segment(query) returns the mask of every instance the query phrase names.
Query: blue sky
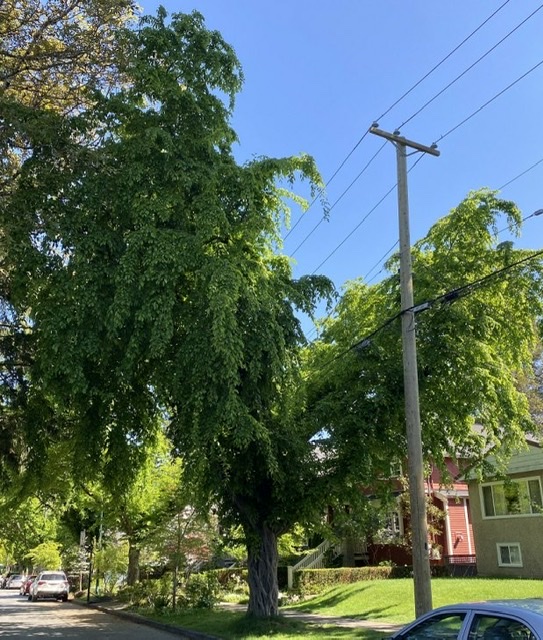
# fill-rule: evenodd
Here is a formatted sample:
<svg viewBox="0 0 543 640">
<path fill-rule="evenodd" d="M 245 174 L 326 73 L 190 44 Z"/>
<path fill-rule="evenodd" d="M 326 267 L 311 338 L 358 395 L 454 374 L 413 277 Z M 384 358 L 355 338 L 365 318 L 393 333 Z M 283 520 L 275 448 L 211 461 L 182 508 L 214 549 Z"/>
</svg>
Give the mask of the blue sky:
<svg viewBox="0 0 543 640">
<path fill-rule="evenodd" d="M 460 202 L 469 191 L 485 186 L 497 189 L 536 165 L 502 190 L 502 197 L 516 201 L 525 216 L 543 207 L 543 7 L 537 0 L 450 1 L 422 0 L 272 0 L 169 0 L 162 3 L 168 12 L 197 10 L 204 15 L 208 28 L 219 30 L 236 51 L 244 70 L 245 80 L 232 123 L 241 141 L 235 152 L 240 163 L 256 155 L 285 156 L 306 152 L 313 155 L 324 178 L 328 181 L 374 121 L 496 11 L 496 15 L 404 99 L 378 121 L 382 130 L 394 131 L 465 70 L 465 74 L 400 129 L 403 136 L 430 145 L 490 101 L 489 105 L 439 142 L 440 158 L 425 156 L 408 175 L 412 242 L 425 235 L 432 224 Z M 366 277 L 369 281 L 378 276 L 385 256 L 398 239 L 397 202 L 395 190 L 371 211 L 396 182 L 395 148 L 388 142 L 349 190 L 343 194 L 383 144 L 383 139 L 367 134 L 327 188 L 327 199 L 333 206 L 329 219 L 312 231 L 322 218 L 322 209 L 315 203 L 286 238 L 284 251 L 295 258 L 295 275 L 318 272 L 329 276 L 338 287 L 353 278 Z M 516 246 L 540 249 L 543 243 L 543 216 L 528 219 Z M 154 13 L 159 3 L 142 0 L 143 12 Z M 492 99 L 538 64 L 542 64 L 496 99 Z M 292 223 L 297 223 L 301 212 L 294 210 Z M 472 70 L 467 69 L 494 47 Z M 523 26 L 505 37 L 527 18 Z"/>
</svg>

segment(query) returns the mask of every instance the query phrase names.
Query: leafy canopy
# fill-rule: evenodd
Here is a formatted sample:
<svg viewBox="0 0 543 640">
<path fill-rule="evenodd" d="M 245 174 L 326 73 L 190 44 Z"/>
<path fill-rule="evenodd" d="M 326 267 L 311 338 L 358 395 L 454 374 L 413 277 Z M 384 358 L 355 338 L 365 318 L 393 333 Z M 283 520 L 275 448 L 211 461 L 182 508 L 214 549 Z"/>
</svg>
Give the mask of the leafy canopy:
<svg viewBox="0 0 543 640">
<path fill-rule="evenodd" d="M 448 453 L 480 463 L 489 447 L 501 446 L 503 455 L 524 442 L 524 434 L 533 428 L 526 397 L 517 387 L 518 374 L 530 371 L 543 305 L 542 256 L 530 258 L 531 252 L 514 249 L 511 243 L 498 243 L 498 228 L 504 219 L 513 232 L 520 230 L 521 214 L 513 203 L 500 199 L 495 192 L 485 189 L 472 193 L 446 216 L 437 222 L 413 249 L 415 305 L 431 302 L 427 311 L 417 311 L 417 342 L 423 446 L 426 458 L 440 463 Z M 321 445 L 329 450 L 329 459 L 358 470 L 362 481 L 389 475 L 391 461 L 403 459 L 406 449 L 401 342 L 399 279 L 393 274 L 375 286 L 356 281 L 347 284 L 336 317 L 323 322 L 323 337 L 308 354 L 309 417 L 314 423 L 315 434 L 321 429 L 330 436 Z M 387 267 L 396 275 L 400 259 L 394 255 Z M 474 429 L 474 422 L 484 426 L 484 434 Z"/>
</svg>

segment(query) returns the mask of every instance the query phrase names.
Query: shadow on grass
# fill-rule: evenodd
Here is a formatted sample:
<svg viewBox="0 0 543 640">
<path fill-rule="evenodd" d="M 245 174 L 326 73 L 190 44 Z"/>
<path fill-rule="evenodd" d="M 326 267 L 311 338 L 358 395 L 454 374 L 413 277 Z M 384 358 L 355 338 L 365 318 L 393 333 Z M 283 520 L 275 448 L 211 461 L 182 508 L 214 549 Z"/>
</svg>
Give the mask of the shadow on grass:
<svg viewBox="0 0 543 640">
<path fill-rule="evenodd" d="M 200 610 L 149 616 L 156 620 L 184 628 L 202 632 L 227 640 L 232 640 L 239 638 L 248 640 L 273 636 L 279 640 L 286 640 L 292 638 L 309 638 L 315 640 L 325 639 L 334 640 L 345 640 L 349 638 L 357 638 L 361 640 L 376 640 L 387 637 L 386 633 L 369 629 L 348 628 L 340 627 L 329 624 L 317 624 L 283 617 L 264 619 L 257 619 L 240 612 L 231 612 L 223 610 Z"/>
<path fill-rule="evenodd" d="M 345 589 L 345 584 L 332 589 L 324 594 L 317 595 L 304 602 L 290 606 L 288 608 L 308 612 L 315 612 L 316 608 L 335 607 L 352 597 L 352 591 Z M 357 589 L 358 594 L 368 590 L 370 586 L 364 586 Z"/>
<path fill-rule="evenodd" d="M 346 591 L 343 584 L 341 587 L 335 588 L 323 595 L 319 595 L 306 602 L 287 607 L 289 610 L 298 611 L 306 613 L 320 613 L 324 610 L 328 609 L 337 608 L 345 601 L 353 597 L 352 591 Z M 367 608 L 356 613 L 343 616 L 336 614 L 336 617 L 343 617 L 351 619 L 366 620 L 375 620 L 387 618 L 387 612 L 393 608 L 393 603 L 386 606 Z M 362 586 L 357 589 L 357 595 L 363 592 L 369 590 L 370 586 Z"/>
</svg>

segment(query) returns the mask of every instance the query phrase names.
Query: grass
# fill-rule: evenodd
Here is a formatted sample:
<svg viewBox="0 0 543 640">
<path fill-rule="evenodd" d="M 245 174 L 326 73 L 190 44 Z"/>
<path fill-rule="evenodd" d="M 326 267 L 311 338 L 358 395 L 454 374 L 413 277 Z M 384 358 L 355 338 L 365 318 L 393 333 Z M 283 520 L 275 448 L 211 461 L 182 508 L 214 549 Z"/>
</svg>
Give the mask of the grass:
<svg viewBox="0 0 543 640">
<path fill-rule="evenodd" d="M 270 620 L 249 620 L 244 613 L 225 609 L 210 610 L 203 610 L 159 614 L 147 613 L 149 617 L 168 623 L 203 632 L 228 640 L 238 638 L 253 640 L 271 636 L 277 640 L 286 640 L 303 637 L 315 640 L 356 638 L 360 640 L 375 640 L 388 636 L 385 632 L 359 628 L 348 628 L 327 624 L 314 624 L 289 618 L 282 618 Z M 343 617 L 380 622 L 406 623 L 414 618 L 413 583 L 411 579 L 378 580 L 338 586 L 303 603 L 287 607 L 291 610 L 337 617 Z M 543 580 L 513 580 L 470 578 L 440 578 L 432 580 L 433 607 L 456 602 L 511 598 L 543 597 Z"/>
<path fill-rule="evenodd" d="M 392 579 L 390 580 L 377 580 L 337 586 L 310 600 L 288 608 L 314 613 L 334 616 L 402 623 L 410 621 L 414 616 L 414 604 L 413 581 L 409 579 Z M 471 578 L 434 578 L 432 584 L 433 607 L 437 607 L 455 602 L 515 598 L 543 597 L 543 580 L 514 580 Z"/>
<path fill-rule="evenodd" d="M 167 623 L 202 632 L 228 640 L 240 639 L 247 640 L 255 640 L 267 637 L 272 637 L 276 640 L 287 640 L 304 637 L 314 640 L 345 640 L 349 638 L 356 638 L 360 640 L 380 640 L 387 634 L 369 629 L 351 628 L 345 628 L 332 625 L 316 625 L 296 620 L 285 618 L 266 620 L 255 620 L 246 617 L 244 613 L 219 609 L 211 611 L 189 611 L 177 613 L 166 613 L 162 615 L 152 614 L 148 616 L 161 622 Z"/>
</svg>

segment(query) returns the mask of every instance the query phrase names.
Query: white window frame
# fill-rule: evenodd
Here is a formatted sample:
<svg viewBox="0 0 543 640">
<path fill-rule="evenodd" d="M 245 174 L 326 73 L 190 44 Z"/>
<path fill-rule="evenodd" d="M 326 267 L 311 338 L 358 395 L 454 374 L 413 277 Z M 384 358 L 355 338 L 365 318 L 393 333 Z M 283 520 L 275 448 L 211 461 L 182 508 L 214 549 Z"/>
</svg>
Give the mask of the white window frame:
<svg viewBox="0 0 543 640">
<path fill-rule="evenodd" d="M 502 486 L 506 483 L 502 481 L 486 482 L 479 485 L 479 489 L 481 512 L 482 518 L 487 520 L 505 518 L 539 517 L 543 515 L 543 508 L 538 511 L 532 511 L 529 513 L 512 513 L 493 515 L 487 515 L 485 510 L 484 487 Z M 529 477 L 515 478 L 510 481 L 513 483 L 523 483 L 527 485 L 531 481 L 537 481 L 539 485 L 539 490 L 540 496 L 543 500 L 543 491 L 540 476 L 531 476 Z M 494 494 L 493 496 L 493 503 L 494 501 Z"/>
<path fill-rule="evenodd" d="M 521 548 L 520 543 L 516 542 L 500 542 L 496 544 L 497 552 L 498 566 L 506 568 L 509 567 L 523 567 Z M 501 548 L 506 547 L 510 549 L 514 547 L 518 550 L 519 562 L 517 563 L 503 563 L 501 557 Z"/>
<path fill-rule="evenodd" d="M 391 463 L 390 468 L 390 477 L 393 478 L 403 477 L 403 466 L 401 461 L 395 461 Z"/>
</svg>

